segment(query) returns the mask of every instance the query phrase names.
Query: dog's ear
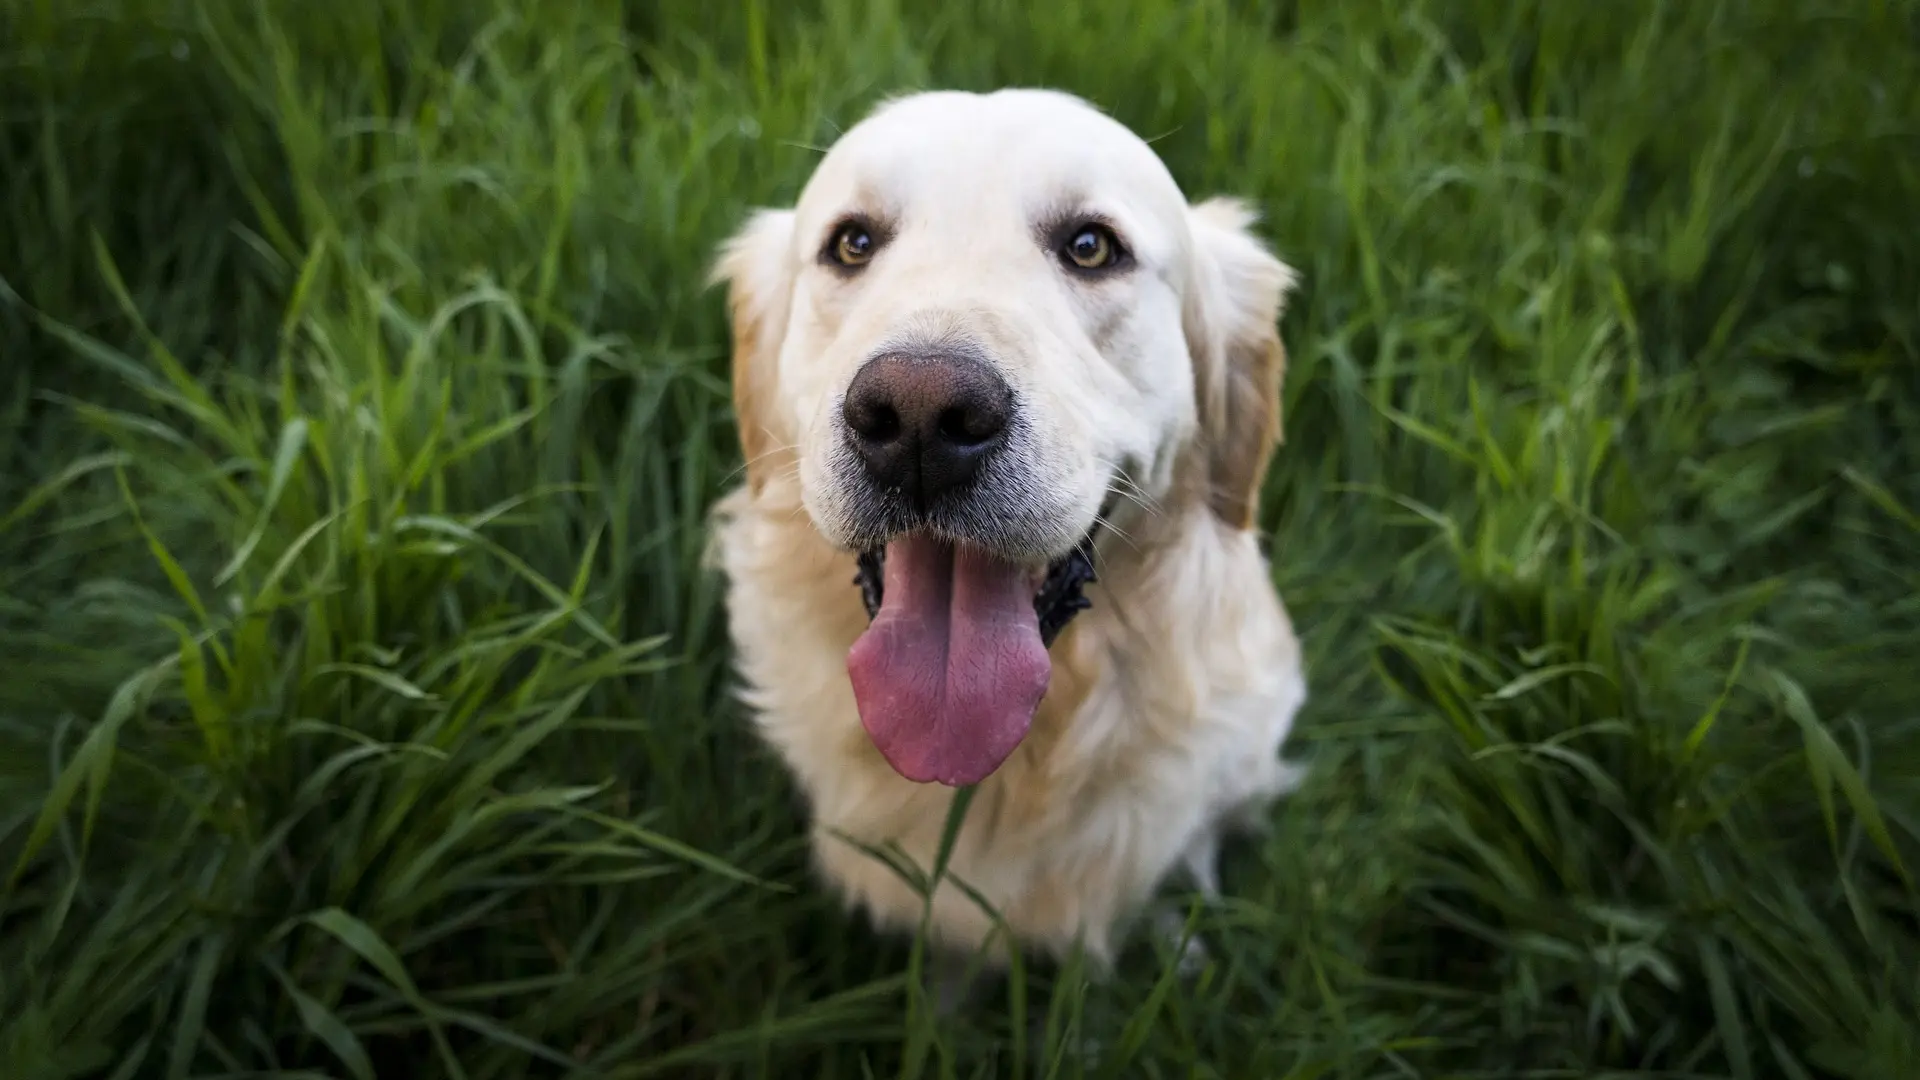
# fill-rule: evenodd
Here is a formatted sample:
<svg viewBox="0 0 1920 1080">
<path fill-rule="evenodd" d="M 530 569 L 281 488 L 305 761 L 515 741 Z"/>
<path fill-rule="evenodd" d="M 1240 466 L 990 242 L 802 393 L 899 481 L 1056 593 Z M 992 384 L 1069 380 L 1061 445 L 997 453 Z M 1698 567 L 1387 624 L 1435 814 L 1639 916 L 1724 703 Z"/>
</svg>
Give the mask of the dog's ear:
<svg viewBox="0 0 1920 1080">
<path fill-rule="evenodd" d="M 1194 364 L 1197 401 L 1200 475 L 1210 510 L 1231 527 L 1243 529 L 1252 527 L 1272 451 L 1281 440 L 1280 387 L 1287 358 L 1276 326 L 1296 280 L 1296 271 L 1275 257 L 1251 231 L 1256 214 L 1238 199 L 1214 198 L 1194 205 L 1188 213 L 1193 241 L 1193 267 L 1184 312 L 1185 333 Z"/>
<path fill-rule="evenodd" d="M 727 286 L 732 348 L 731 388 L 748 485 L 757 494 L 768 477 L 791 465 L 794 437 L 778 406 L 777 362 L 788 319 L 792 281 L 790 245 L 795 218 L 792 210 L 758 210 L 721 247 L 708 283 Z"/>
</svg>

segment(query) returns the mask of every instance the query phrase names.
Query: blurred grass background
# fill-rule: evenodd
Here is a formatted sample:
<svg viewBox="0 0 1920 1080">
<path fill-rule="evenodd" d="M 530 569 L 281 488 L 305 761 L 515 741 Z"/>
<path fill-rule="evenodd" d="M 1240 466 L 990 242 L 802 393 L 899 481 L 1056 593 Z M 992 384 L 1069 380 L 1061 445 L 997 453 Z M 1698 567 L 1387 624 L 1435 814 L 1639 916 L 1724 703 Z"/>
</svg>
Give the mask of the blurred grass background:
<svg viewBox="0 0 1920 1080">
<path fill-rule="evenodd" d="M 1920 8 L 1908 1 L 1299 0 L 655 3 L 399 0 L 263 5 L 184 0 L 0 0 L 0 1074 L 12 1080 L 157 1077 L 1570 1076 L 1909 1077 L 1920 1056 L 1920 138 Z M 794 794 L 731 706 L 715 580 L 701 568 L 703 508 L 738 475 L 726 395 L 723 306 L 700 272 L 748 206 L 791 200 L 822 147 L 888 92 L 1013 83 L 1078 91 L 1152 139 L 1190 194 L 1246 194 L 1306 286 L 1286 320 L 1288 438 L 1267 492 L 1278 579 L 1307 640 L 1315 690 L 1296 743 L 1315 773 L 1262 840 L 1229 853 L 1227 906 L 1195 917 L 1219 961 L 1189 989 L 1144 945 L 1112 985 L 1036 963 L 973 1015 L 936 1022 L 904 988 L 907 949 L 842 918 L 808 880 Z"/>
</svg>

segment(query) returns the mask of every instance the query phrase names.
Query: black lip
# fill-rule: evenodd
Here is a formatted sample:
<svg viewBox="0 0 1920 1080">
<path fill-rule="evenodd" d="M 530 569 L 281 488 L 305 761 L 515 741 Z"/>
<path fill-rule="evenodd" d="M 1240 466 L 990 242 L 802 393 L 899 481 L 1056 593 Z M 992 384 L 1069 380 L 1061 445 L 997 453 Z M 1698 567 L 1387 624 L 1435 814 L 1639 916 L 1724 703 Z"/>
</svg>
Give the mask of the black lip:
<svg viewBox="0 0 1920 1080">
<path fill-rule="evenodd" d="M 1048 647 L 1079 612 L 1092 606 L 1083 592 L 1085 586 L 1098 580 L 1094 564 L 1094 534 L 1091 530 L 1072 550 L 1052 563 L 1033 600 L 1043 646 Z M 870 620 L 878 614 L 883 598 L 885 548 L 863 550 L 857 557 L 858 570 L 852 581 L 859 587 Z"/>
</svg>

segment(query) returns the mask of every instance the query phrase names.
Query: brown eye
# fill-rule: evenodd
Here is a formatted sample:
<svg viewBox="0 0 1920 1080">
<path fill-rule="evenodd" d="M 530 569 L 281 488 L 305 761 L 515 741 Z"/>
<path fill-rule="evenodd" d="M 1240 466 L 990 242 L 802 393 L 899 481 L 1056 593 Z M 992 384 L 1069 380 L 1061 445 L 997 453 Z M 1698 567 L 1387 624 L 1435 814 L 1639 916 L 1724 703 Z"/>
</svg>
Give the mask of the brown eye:
<svg viewBox="0 0 1920 1080">
<path fill-rule="evenodd" d="M 1117 244 L 1109 231 L 1101 226 L 1089 225 L 1078 230 L 1065 245 L 1065 255 L 1077 267 L 1087 270 L 1101 269 L 1112 264 L 1116 256 Z"/>
<path fill-rule="evenodd" d="M 874 249 L 873 237 L 867 229 L 856 224 L 844 225 L 836 234 L 829 250 L 835 261 L 845 266 L 858 266 L 867 262 L 872 256 Z"/>
</svg>

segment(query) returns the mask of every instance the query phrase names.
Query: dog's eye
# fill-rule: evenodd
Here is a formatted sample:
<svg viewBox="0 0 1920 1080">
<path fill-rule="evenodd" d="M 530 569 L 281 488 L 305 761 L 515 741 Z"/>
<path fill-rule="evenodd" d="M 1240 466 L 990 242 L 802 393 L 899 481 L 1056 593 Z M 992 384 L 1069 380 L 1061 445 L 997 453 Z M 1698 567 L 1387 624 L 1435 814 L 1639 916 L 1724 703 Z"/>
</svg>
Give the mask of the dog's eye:
<svg viewBox="0 0 1920 1080">
<path fill-rule="evenodd" d="M 832 258 L 841 265 L 851 267 L 865 264 L 872 256 L 875 246 L 871 232 L 859 224 L 850 223 L 841 227 L 836 233 L 829 249 Z"/>
<path fill-rule="evenodd" d="M 1083 270 L 1095 270 L 1107 267 L 1115 261 L 1119 245 L 1108 229 L 1097 225 L 1088 225 L 1076 231 L 1066 244 L 1064 254 L 1073 265 Z"/>
</svg>

